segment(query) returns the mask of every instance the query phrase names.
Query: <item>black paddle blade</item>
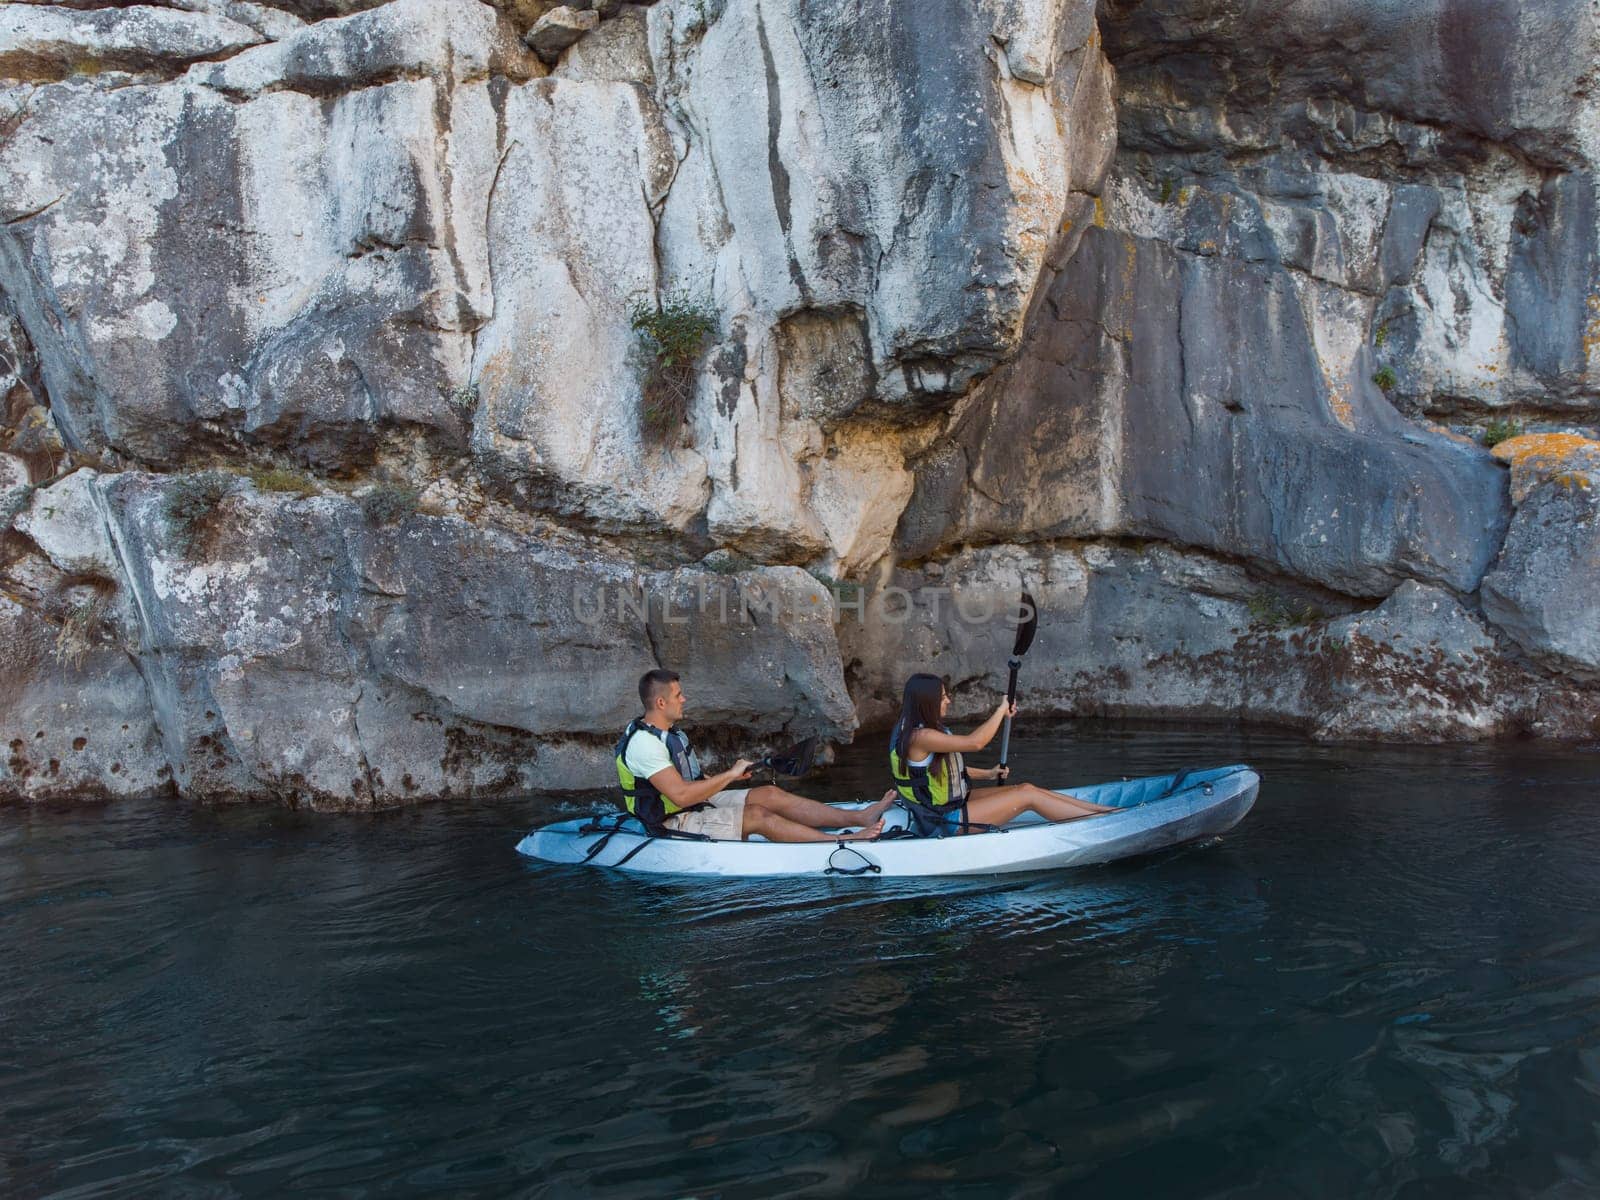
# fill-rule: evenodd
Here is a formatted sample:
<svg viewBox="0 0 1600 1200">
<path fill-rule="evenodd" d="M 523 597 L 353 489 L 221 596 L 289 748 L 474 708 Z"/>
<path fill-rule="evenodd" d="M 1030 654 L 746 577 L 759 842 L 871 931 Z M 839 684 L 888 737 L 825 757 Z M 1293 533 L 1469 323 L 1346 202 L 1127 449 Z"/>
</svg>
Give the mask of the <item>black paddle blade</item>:
<svg viewBox="0 0 1600 1200">
<path fill-rule="evenodd" d="M 780 754 L 771 755 L 762 760 L 762 765 L 785 777 L 796 778 L 803 776 L 811 770 L 818 748 L 818 737 L 812 736 L 796 744 Z"/>
<path fill-rule="evenodd" d="M 1038 625 L 1038 611 L 1032 596 L 1024 590 L 1021 594 L 1021 603 L 1019 611 L 1019 626 L 1012 654 L 1012 658 L 1021 658 L 1030 648 L 1036 634 Z"/>
</svg>

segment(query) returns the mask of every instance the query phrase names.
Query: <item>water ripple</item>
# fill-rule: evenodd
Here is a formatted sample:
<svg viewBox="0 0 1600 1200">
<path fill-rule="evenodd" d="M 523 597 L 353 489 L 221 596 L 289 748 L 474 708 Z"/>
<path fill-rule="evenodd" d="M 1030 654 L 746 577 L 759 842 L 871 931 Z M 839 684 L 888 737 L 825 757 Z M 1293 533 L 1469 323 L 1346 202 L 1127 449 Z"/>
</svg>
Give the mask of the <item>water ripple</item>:
<svg viewBox="0 0 1600 1200">
<path fill-rule="evenodd" d="M 0 1191 L 21 1196 L 541 1195 L 900 1196 L 1583 1196 L 1600 1187 L 1600 812 L 1594 810 L 1595 756 L 1510 747 L 1349 751 L 1278 738 L 1105 729 L 1086 739 L 1017 744 L 1019 772 L 1051 783 L 1151 773 L 1218 759 L 1252 760 L 1267 779 L 1256 813 L 1229 837 L 1154 858 L 1062 875 L 955 881 L 660 881 L 526 863 L 509 850 L 526 826 L 589 810 L 590 801 L 459 805 L 367 818 L 129 803 L 82 811 L 0 809 Z M 846 755 L 826 783 L 854 795 L 877 785 L 877 752 L 869 745 Z"/>
</svg>

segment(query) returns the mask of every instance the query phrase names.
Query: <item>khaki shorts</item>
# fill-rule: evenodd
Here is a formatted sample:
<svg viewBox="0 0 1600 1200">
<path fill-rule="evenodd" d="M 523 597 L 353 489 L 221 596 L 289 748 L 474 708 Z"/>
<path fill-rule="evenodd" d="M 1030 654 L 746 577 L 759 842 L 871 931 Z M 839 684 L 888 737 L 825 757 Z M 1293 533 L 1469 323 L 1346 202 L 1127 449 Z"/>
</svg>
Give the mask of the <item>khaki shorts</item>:
<svg viewBox="0 0 1600 1200">
<path fill-rule="evenodd" d="M 739 841 L 743 839 L 743 817 L 747 792 L 743 790 L 724 790 L 715 794 L 707 801 L 708 807 L 671 816 L 666 821 L 667 827 L 682 832 L 702 835 L 717 840 Z"/>
</svg>

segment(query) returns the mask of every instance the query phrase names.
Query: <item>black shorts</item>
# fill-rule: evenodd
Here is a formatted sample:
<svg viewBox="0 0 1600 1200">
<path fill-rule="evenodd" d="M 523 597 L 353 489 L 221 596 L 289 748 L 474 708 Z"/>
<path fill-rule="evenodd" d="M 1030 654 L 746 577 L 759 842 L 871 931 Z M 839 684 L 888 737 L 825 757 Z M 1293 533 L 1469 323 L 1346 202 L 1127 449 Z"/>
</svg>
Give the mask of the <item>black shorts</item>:
<svg viewBox="0 0 1600 1200">
<path fill-rule="evenodd" d="M 910 828 L 918 837 L 939 838 L 960 834 L 965 821 L 964 806 L 949 806 L 943 809 L 935 810 L 920 804 L 907 804 Z"/>
</svg>

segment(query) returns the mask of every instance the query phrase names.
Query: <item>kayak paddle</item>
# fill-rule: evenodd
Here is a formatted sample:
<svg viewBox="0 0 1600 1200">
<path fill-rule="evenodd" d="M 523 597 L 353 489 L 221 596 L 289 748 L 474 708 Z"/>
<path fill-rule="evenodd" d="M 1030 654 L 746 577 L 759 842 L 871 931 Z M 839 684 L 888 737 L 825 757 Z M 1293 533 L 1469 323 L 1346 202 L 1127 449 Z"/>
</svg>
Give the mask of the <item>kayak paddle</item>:
<svg viewBox="0 0 1600 1200">
<path fill-rule="evenodd" d="M 755 769 L 770 769 L 776 774 L 784 777 L 797 778 L 805 775 L 811 770 L 818 747 L 818 738 L 812 735 L 779 754 L 768 755 L 755 764 Z"/>
<path fill-rule="evenodd" d="M 1037 631 L 1038 621 L 1038 611 L 1031 595 L 1024 590 L 1021 594 L 1019 617 L 1019 626 L 1012 654 L 1009 660 L 1009 679 L 1007 691 L 1007 709 L 1016 701 L 1019 670 L 1022 664 L 1022 659 L 1030 647 Z M 1002 768 L 1007 766 L 1011 720 L 1009 713 L 1004 719 L 999 764 Z"/>
</svg>

